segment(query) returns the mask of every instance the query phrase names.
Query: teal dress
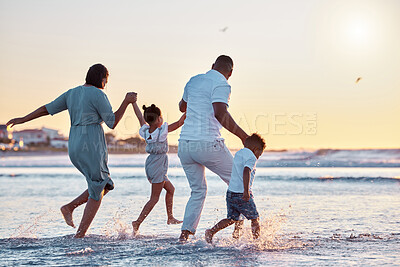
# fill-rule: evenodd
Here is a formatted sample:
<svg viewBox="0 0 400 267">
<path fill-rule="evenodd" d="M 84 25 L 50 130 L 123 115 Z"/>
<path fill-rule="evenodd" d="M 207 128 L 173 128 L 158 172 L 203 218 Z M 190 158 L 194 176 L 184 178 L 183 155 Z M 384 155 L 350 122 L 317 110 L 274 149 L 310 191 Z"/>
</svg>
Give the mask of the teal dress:
<svg viewBox="0 0 400 267">
<path fill-rule="evenodd" d="M 74 166 L 85 176 L 88 186 L 89 197 L 97 201 L 101 199 L 101 194 L 104 188 L 113 189 L 113 183 L 109 176 L 109 170 L 107 165 L 108 155 L 102 123 L 103 121 L 110 128 L 114 126 L 115 117 L 108 99 L 106 95 L 102 90 L 95 87 L 79 86 L 69 90 L 45 106 L 48 112 L 53 115 L 67 109 L 70 116 L 71 126 L 69 135 L 68 150 L 70 159 Z"/>
</svg>

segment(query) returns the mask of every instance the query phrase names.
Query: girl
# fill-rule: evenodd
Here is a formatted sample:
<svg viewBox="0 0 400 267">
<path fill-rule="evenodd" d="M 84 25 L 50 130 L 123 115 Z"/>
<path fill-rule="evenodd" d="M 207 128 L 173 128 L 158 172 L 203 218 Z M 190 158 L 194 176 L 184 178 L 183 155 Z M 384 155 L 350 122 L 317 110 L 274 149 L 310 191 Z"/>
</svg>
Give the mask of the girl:
<svg viewBox="0 0 400 267">
<path fill-rule="evenodd" d="M 146 140 L 146 152 L 150 154 L 146 159 L 145 168 L 147 178 L 152 185 L 152 190 L 150 199 L 143 208 L 142 211 L 137 220 L 132 222 L 133 229 L 133 233 L 136 234 L 141 224 L 151 211 L 158 201 L 163 187 L 166 191 L 166 198 L 165 196 L 167 215 L 168 217 L 167 224 L 178 224 L 183 222 L 173 217 L 173 197 L 175 188 L 174 187 L 167 177 L 168 162 L 168 158 L 167 154 L 168 150 L 168 146 L 167 137 L 168 133 L 177 129 L 183 125 L 186 115 L 185 113 L 178 121 L 171 124 L 163 123 L 163 118 L 160 109 L 153 104 L 149 107 L 143 106 L 144 114 L 142 114 L 136 102 L 132 103 L 135 113 L 139 121 L 141 127 L 139 131 L 139 135 Z"/>
</svg>

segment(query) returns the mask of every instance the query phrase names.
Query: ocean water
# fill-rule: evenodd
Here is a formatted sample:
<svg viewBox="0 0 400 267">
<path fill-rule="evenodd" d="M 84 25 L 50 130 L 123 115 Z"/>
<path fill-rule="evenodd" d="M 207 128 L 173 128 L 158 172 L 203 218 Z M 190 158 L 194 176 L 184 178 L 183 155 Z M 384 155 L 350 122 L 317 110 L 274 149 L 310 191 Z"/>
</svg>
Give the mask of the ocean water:
<svg viewBox="0 0 400 267">
<path fill-rule="evenodd" d="M 150 185 L 147 181 L 143 167 L 146 155 L 109 155 L 110 169 L 116 188 L 105 197 L 98 213 L 84 239 L 73 239 L 75 229 L 66 225 L 59 211 L 60 207 L 74 198 L 86 189 L 85 179 L 70 163 L 67 155 L 16 156 L 0 155 L 0 179 L 2 187 L 0 195 L 0 266 L 22 265 L 81 266 L 124 266 L 128 265 L 149 266 L 270 266 L 382 265 L 398 266 L 400 261 L 400 150 L 363 150 L 357 151 L 335 150 L 320 150 L 316 151 L 293 151 L 265 153 L 259 161 L 253 188 L 256 204 L 261 217 L 261 237 L 255 241 L 251 238 L 250 223 L 246 221 L 243 235 L 238 241 L 231 238 L 232 226 L 216 234 L 212 246 L 204 241 L 204 231 L 226 216 L 225 195 L 227 186 L 211 172 L 207 172 L 208 194 L 196 235 L 184 244 L 179 243 L 180 225 L 166 225 L 165 203 L 163 197 L 141 226 L 139 236 L 132 236 L 131 221 L 136 219 L 150 194 Z M 175 187 L 174 212 L 176 218 L 182 219 L 185 206 L 191 192 L 177 155 L 170 154 L 169 178 Z M 83 205 L 73 212 L 75 224 L 79 224 L 83 209 Z"/>
</svg>

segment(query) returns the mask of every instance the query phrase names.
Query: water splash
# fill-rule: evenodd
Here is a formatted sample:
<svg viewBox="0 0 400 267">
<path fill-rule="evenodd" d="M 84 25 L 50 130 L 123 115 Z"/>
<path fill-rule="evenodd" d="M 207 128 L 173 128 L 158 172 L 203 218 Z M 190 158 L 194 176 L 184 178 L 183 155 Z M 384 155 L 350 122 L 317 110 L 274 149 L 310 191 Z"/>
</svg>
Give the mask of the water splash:
<svg viewBox="0 0 400 267">
<path fill-rule="evenodd" d="M 287 216 L 283 211 L 280 213 L 271 214 L 268 216 L 261 216 L 260 227 L 261 229 L 259 239 L 254 240 L 252 235 L 251 226 L 245 224 L 240 238 L 236 240 L 231 237 L 227 238 L 221 238 L 213 243 L 219 246 L 228 247 L 232 246 L 238 249 L 249 249 L 265 251 L 276 250 L 282 250 L 302 248 L 309 247 L 311 244 L 302 240 L 298 236 L 294 236 L 290 234 L 284 233 L 283 228 L 287 221 Z"/>
<path fill-rule="evenodd" d="M 116 211 L 114 216 L 107 222 L 105 226 L 102 230 L 103 233 L 106 237 L 120 240 L 129 239 L 133 237 L 132 232 L 132 227 L 126 223 L 125 223 L 123 219 L 122 220 L 123 214 L 126 214 L 127 209 L 120 210 L 120 209 Z"/>
<path fill-rule="evenodd" d="M 54 220 L 53 216 L 55 212 L 52 208 L 47 211 L 42 213 L 43 214 L 38 215 L 26 223 L 19 225 L 12 235 L 10 237 L 11 239 L 22 238 L 31 238 L 36 239 L 38 238 L 37 233 L 38 235 L 41 231 L 44 224 L 43 220 L 44 221 L 49 222 L 55 221 Z"/>
</svg>

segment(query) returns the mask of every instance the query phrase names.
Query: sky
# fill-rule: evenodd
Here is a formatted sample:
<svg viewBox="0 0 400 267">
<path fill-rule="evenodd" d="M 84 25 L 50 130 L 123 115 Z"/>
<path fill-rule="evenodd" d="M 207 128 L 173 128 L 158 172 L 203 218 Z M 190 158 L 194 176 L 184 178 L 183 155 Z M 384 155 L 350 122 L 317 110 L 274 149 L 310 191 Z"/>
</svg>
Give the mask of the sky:
<svg viewBox="0 0 400 267">
<path fill-rule="evenodd" d="M 95 63 L 103 63 L 110 71 L 109 82 L 105 90 L 114 109 L 118 108 L 126 93 L 130 91 L 138 92 L 138 106 L 155 104 L 161 108 L 165 121 L 172 123 L 180 118 L 178 107 L 185 85 L 191 76 L 207 72 L 218 55 L 225 54 L 233 58 L 234 70 L 229 82 L 232 87 L 229 111 L 240 126 L 248 133 L 258 132 L 265 138 L 269 149 L 364 148 L 400 148 L 400 142 L 400 34 L 400 0 L 301 0 L 223 1 L 111 1 L 96 0 L 44 1 L 0 0 L 0 125 L 12 118 L 23 116 L 54 99 L 67 90 L 83 84 L 88 68 Z M 47 116 L 13 128 L 17 130 L 45 127 L 57 129 L 68 136 L 70 122 L 68 112 Z M 121 122 L 113 131 L 120 139 L 138 135 L 139 124 L 130 106 Z M 230 148 L 241 148 L 241 141 L 224 129 L 222 134 Z M 179 130 L 169 134 L 169 144 L 178 144 Z M 356 83 L 358 76 L 363 78 Z"/>
</svg>

